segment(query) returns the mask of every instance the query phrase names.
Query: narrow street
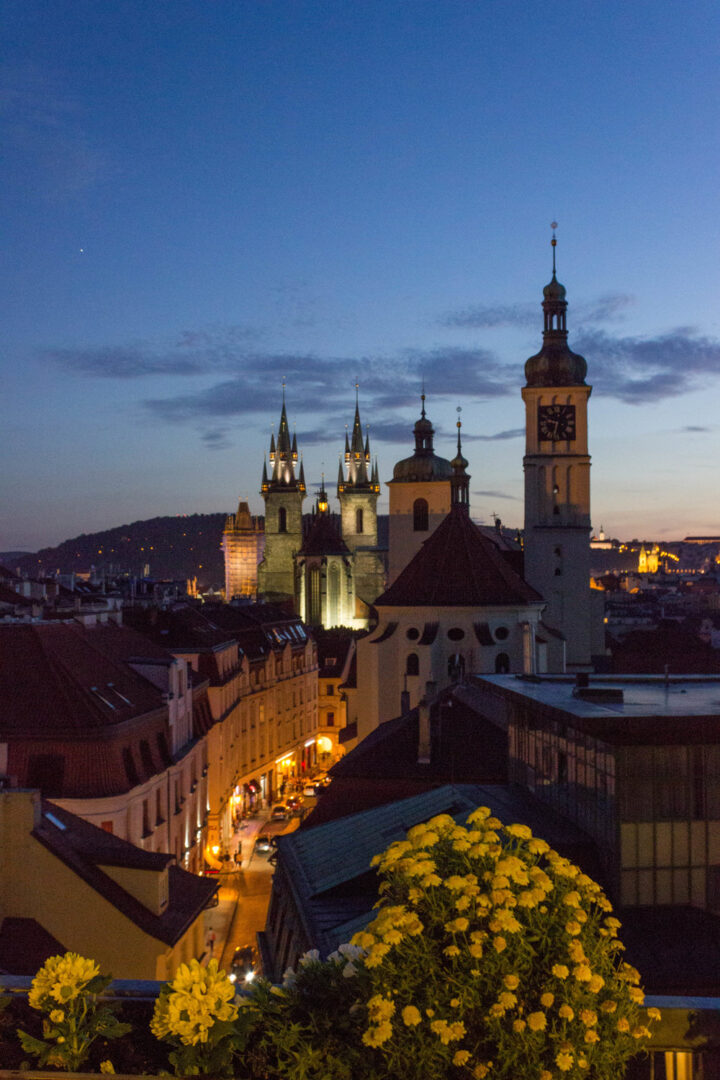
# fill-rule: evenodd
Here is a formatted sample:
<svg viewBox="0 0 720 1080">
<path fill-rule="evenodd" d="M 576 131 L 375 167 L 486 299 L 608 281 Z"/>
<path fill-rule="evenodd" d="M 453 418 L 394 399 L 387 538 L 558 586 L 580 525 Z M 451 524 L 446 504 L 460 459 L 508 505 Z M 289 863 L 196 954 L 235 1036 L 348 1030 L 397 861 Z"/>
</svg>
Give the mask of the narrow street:
<svg viewBox="0 0 720 1080">
<path fill-rule="evenodd" d="M 265 927 L 270 898 L 274 868 L 268 859 L 268 855 L 255 850 L 255 842 L 261 829 L 270 819 L 270 811 L 266 809 L 259 812 L 257 817 L 248 820 L 244 828 L 237 836 L 242 849 L 242 868 L 224 873 L 220 876 L 219 903 L 205 912 L 205 938 L 213 931 L 216 937 L 212 953 L 219 961 L 219 966 L 227 971 L 236 948 L 248 945 L 256 946 L 256 934 Z M 299 827 L 299 818 L 292 818 L 285 823 L 284 833 L 292 832 Z M 205 964 L 210 958 L 211 954 L 208 948 L 203 958 Z"/>
</svg>

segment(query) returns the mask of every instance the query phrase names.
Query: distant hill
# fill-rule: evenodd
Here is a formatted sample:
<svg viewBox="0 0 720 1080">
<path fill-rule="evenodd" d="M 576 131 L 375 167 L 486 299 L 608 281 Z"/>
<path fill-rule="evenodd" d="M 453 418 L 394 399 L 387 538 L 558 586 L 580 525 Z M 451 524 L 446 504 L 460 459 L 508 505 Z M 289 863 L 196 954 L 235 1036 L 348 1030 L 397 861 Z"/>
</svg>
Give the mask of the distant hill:
<svg viewBox="0 0 720 1080">
<path fill-rule="evenodd" d="M 222 534 L 227 515 L 223 513 L 156 517 L 92 534 L 82 534 L 55 547 L 42 549 L 36 553 L 14 552 L 0 553 L 0 562 L 11 570 L 34 577 L 64 573 L 89 571 L 91 567 L 109 574 L 129 573 L 136 576 L 143 576 L 145 567 L 149 566 L 149 576 L 154 578 L 187 579 L 197 576 L 199 587 L 224 586 L 224 562 L 221 548 Z M 381 548 L 388 548 L 389 515 L 378 515 L 378 541 Z"/>
<path fill-rule="evenodd" d="M 147 565 L 151 577 L 186 579 L 197 576 L 199 586 L 222 585 L 225 579 L 221 543 L 226 513 L 216 513 L 153 518 L 92 534 L 82 534 L 53 548 L 45 548 L 34 554 L 4 553 L 3 562 L 9 569 L 34 576 L 50 575 L 56 572 L 88 571 L 92 566 L 109 574 L 127 572 L 141 577 Z"/>
</svg>

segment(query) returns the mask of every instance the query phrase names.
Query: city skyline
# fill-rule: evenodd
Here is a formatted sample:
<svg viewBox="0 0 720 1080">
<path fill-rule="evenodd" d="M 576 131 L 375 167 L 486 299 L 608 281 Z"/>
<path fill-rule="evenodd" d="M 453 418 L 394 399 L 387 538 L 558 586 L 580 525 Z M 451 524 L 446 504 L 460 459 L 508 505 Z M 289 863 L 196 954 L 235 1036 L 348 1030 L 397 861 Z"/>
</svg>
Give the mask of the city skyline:
<svg viewBox="0 0 720 1080">
<path fill-rule="evenodd" d="M 540 346 L 542 289 L 551 274 L 550 221 L 558 218 L 558 276 L 568 290 L 569 345 L 588 361 L 593 526 L 619 538 L 720 534 L 714 466 L 720 447 L 714 400 L 720 373 L 716 189 L 720 153 L 715 137 L 717 6 L 701 1 L 692 14 L 672 3 L 587 4 L 535 14 L 528 4 L 428 3 L 180 5 L 11 2 L 7 4 L 3 174 L 7 208 L 3 353 L 4 417 L 1 550 L 31 550 L 154 515 L 234 511 L 240 498 L 261 514 L 260 479 L 286 382 L 286 399 L 312 496 L 323 472 L 333 488 L 359 381 L 360 413 L 379 461 L 383 514 L 394 462 L 409 455 L 424 382 L 437 453 L 452 458 L 460 405 L 474 518 L 523 525 L 523 364 Z"/>
</svg>

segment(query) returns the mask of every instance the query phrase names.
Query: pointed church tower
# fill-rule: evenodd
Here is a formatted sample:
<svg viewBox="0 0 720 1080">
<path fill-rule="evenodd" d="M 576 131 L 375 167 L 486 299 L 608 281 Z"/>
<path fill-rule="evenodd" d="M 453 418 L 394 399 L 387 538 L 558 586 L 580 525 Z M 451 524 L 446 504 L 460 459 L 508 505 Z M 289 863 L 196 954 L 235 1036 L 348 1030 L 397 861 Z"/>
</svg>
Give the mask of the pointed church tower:
<svg viewBox="0 0 720 1080">
<path fill-rule="evenodd" d="M 306 492 L 302 462 L 296 477 L 298 456 L 296 435 L 290 436 L 285 403 L 285 388 L 283 384 L 283 400 L 277 439 L 271 434 L 270 457 L 271 472 L 269 477 L 266 463 L 264 461 L 261 491 L 265 504 L 265 548 L 264 557 L 258 568 L 258 591 L 261 598 L 268 601 L 295 599 L 295 577 L 294 558 L 302 544 L 302 505 Z"/>
<path fill-rule="evenodd" d="M 359 388 L 356 382 L 356 405 L 352 436 L 345 438 L 344 472 L 342 460 L 339 465 L 337 492 L 341 508 L 341 527 L 343 539 L 353 557 L 355 592 L 358 598 L 369 606 L 385 587 L 384 567 L 378 551 L 377 514 L 377 502 L 380 490 L 376 466 L 371 466 L 371 454 L 368 434 L 363 438 L 359 409 Z"/>
<path fill-rule="evenodd" d="M 598 639 L 597 618 L 590 588 L 590 457 L 588 451 L 587 407 L 592 388 L 586 384 L 587 361 L 569 349 L 566 321 L 566 289 L 557 281 L 555 261 L 556 237 L 552 231 L 553 271 L 551 282 L 545 287 L 543 303 L 544 319 L 543 342 L 540 352 L 525 362 L 526 385 L 521 392 L 526 405 L 525 504 L 524 561 L 526 579 L 549 604 L 542 620 L 565 638 L 565 662 L 560 654 L 551 662 L 552 670 L 588 670 L 593 653 L 603 651 Z"/>
<path fill-rule="evenodd" d="M 452 464 L 434 453 L 434 429 L 425 412 L 425 394 L 423 388 L 421 414 L 414 426 L 415 449 L 412 456 L 395 464 L 392 480 L 388 482 L 389 492 L 389 558 L 388 581 L 391 585 L 432 533 L 444 519 L 450 510 L 451 496 L 450 480 L 453 473 Z"/>
</svg>

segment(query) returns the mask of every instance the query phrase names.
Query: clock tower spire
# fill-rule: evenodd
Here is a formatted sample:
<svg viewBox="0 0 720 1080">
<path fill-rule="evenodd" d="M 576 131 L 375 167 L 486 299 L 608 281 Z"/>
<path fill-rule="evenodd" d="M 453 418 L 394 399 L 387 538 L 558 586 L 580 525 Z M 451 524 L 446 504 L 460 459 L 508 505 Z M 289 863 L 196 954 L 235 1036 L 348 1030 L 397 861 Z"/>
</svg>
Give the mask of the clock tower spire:
<svg viewBox="0 0 720 1080">
<path fill-rule="evenodd" d="M 525 501 L 525 579 L 547 600 L 544 622 L 565 639 L 565 657 L 551 647 L 548 659 L 551 670 L 588 670 L 592 655 L 602 650 L 590 589 L 590 457 L 588 451 L 587 405 L 592 388 L 586 384 L 587 361 L 568 347 L 566 290 L 556 277 L 556 223 L 552 224 L 553 273 L 551 281 L 543 290 L 544 327 L 542 349 L 525 363 L 526 384 L 521 391 L 526 406 Z"/>
</svg>

